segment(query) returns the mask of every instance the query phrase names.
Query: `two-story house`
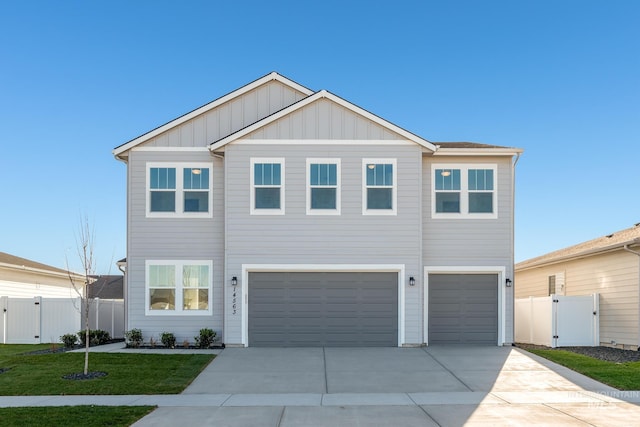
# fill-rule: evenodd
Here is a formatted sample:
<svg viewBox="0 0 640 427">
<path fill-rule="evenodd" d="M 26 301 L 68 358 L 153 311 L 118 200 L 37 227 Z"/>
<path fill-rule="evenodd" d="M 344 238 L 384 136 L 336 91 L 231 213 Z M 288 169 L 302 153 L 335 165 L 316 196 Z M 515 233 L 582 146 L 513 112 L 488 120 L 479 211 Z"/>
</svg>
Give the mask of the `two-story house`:
<svg viewBox="0 0 640 427">
<path fill-rule="evenodd" d="M 513 342 L 513 224 L 514 168 L 520 149 L 471 143 L 433 143 L 401 128 L 325 90 L 315 92 L 274 72 L 116 148 L 113 155 L 127 164 L 127 244 L 126 277 L 127 329 L 140 328 L 146 338 L 172 331 L 180 340 L 193 338 L 204 326 L 216 330 L 226 345 L 249 346 L 413 346 L 436 343 L 482 343 L 501 345 Z"/>
</svg>

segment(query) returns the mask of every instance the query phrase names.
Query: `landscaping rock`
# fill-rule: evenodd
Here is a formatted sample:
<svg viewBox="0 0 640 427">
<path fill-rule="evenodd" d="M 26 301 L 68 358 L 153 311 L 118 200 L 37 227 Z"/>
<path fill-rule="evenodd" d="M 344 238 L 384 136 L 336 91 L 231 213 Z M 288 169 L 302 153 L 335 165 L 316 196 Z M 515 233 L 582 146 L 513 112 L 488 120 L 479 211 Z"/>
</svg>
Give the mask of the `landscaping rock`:
<svg viewBox="0 0 640 427">
<path fill-rule="evenodd" d="M 85 375 L 84 373 L 74 373 L 62 376 L 63 379 L 74 380 L 88 380 L 103 377 L 107 375 L 107 372 L 95 371 L 93 372 L 89 372 Z"/>
<path fill-rule="evenodd" d="M 619 363 L 640 361 L 640 352 L 633 350 L 626 350 L 615 348 L 602 346 L 594 347 L 564 347 L 552 348 L 539 345 L 516 343 L 515 346 L 525 350 L 532 349 L 557 350 L 562 350 L 584 355 L 601 360 L 606 361 Z"/>
</svg>

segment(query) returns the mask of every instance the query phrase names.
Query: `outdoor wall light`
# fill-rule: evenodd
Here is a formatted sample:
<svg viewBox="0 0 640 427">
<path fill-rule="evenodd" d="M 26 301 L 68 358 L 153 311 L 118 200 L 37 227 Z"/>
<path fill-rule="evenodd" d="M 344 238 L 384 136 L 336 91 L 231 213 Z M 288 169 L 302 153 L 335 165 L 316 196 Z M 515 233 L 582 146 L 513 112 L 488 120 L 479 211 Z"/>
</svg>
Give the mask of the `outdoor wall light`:
<svg viewBox="0 0 640 427">
<path fill-rule="evenodd" d="M 235 287 L 236 285 L 237 287 L 238 281 L 236 276 L 235 276 L 233 276 L 231 280 L 231 285 Z"/>
<path fill-rule="evenodd" d="M 411 286 L 415 286 L 416 282 L 415 283 L 415 279 L 412 275 L 409 279 L 409 285 Z"/>
<path fill-rule="evenodd" d="M 512 281 L 510 278 L 506 278 L 505 283 L 506 287 L 511 287 Z"/>
</svg>

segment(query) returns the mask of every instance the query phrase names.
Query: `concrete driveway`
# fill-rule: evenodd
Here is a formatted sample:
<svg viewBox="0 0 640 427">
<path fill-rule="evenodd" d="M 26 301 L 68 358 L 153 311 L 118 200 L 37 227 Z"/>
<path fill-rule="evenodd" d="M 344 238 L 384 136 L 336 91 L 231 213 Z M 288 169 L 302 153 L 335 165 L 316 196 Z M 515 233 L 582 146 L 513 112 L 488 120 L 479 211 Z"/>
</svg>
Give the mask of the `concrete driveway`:
<svg viewBox="0 0 640 427">
<path fill-rule="evenodd" d="M 623 393 L 516 348 L 505 347 L 434 346 L 425 348 L 226 348 L 181 395 L 181 402 L 192 400 L 193 405 L 162 407 L 138 422 L 137 426 L 167 426 L 177 424 L 211 426 L 287 426 L 386 425 L 392 426 L 527 425 L 625 426 L 640 417 L 640 392 Z M 211 406 L 195 404 L 199 401 L 211 401 Z"/>
</svg>

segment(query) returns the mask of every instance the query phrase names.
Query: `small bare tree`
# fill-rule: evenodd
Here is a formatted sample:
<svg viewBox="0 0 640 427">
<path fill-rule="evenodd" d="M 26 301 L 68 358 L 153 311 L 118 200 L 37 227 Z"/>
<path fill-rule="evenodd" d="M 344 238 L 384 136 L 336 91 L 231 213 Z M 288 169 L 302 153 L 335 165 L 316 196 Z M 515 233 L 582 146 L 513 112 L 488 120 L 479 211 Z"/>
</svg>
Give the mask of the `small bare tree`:
<svg viewBox="0 0 640 427">
<path fill-rule="evenodd" d="M 84 316 L 85 336 L 85 349 L 84 368 L 83 375 L 88 375 L 90 336 L 90 323 L 89 319 L 90 311 L 90 307 L 92 300 L 89 296 L 89 285 L 95 281 L 95 276 L 94 241 L 95 231 L 90 225 L 87 216 L 80 216 L 80 223 L 76 237 L 76 244 L 77 254 L 81 263 L 83 279 L 82 283 L 77 283 L 77 278 L 75 281 L 69 266 L 68 258 L 66 261 L 69 278 L 74 289 L 81 299 L 81 312 Z"/>
</svg>

